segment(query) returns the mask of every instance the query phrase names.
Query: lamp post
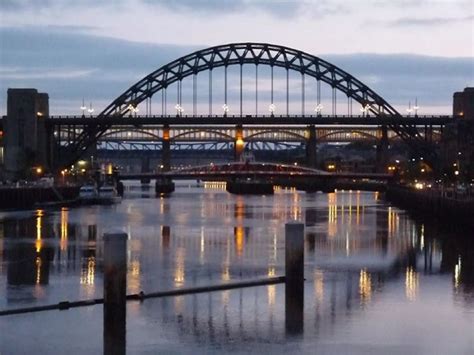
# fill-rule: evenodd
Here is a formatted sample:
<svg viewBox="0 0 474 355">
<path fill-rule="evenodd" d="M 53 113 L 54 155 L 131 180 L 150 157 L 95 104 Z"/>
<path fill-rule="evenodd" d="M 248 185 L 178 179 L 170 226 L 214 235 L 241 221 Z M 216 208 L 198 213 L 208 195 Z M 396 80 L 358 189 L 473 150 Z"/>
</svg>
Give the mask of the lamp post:
<svg viewBox="0 0 474 355">
<path fill-rule="evenodd" d="M 94 111 L 93 106 L 92 108 L 92 103 L 90 103 L 90 108 L 88 110 L 89 115 L 90 113 L 90 116 L 91 118 Z"/>
<path fill-rule="evenodd" d="M 87 110 L 87 106 L 86 108 L 84 101 L 84 97 L 82 101 L 82 106 L 80 108 L 82 111 L 82 116 L 84 119 L 85 115 L 85 111 Z"/>
<path fill-rule="evenodd" d="M 133 105 L 134 104 L 129 104 L 128 107 L 130 114 L 130 116 L 134 115 L 136 118 L 138 111 L 139 113 L 139 108 Z"/>
<path fill-rule="evenodd" d="M 411 101 L 409 101 L 409 103 L 408 107 L 406 111 L 407 111 L 409 117 L 410 117 L 412 112 L 413 112 L 413 109 L 411 107 Z"/>
<path fill-rule="evenodd" d="M 371 106 L 370 104 L 368 104 L 364 105 L 361 109 L 361 113 L 362 111 L 363 117 L 369 116 L 368 115 L 368 114 L 370 110 Z"/>
<path fill-rule="evenodd" d="M 175 107 L 177 114 L 177 116 L 182 116 L 183 111 L 184 113 L 184 108 L 178 104 L 176 104 Z"/>
<path fill-rule="evenodd" d="M 222 107 L 224 112 L 224 117 L 227 117 L 227 113 L 228 113 L 230 109 L 228 105 L 226 104 L 225 103 Z"/>
<path fill-rule="evenodd" d="M 324 107 L 322 104 L 318 103 L 316 106 L 314 111 L 315 111 L 318 117 L 322 116 L 321 115 L 321 113 Z"/>
<path fill-rule="evenodd" d="M 273 103 L 269 105 L 269 111 L 272 117 L 274 116 L 274 113 L 276 109 L 275 103 L 274 105 Z"/>
<path fill-rule="evenodd" d="M 418 106 L 417 102 L 417 98 L 415 98 L 415 106 L 413 108 L 415 115 L 415 117 L 418 117 L 418 111 L 420 107 Z"/>
</svg>

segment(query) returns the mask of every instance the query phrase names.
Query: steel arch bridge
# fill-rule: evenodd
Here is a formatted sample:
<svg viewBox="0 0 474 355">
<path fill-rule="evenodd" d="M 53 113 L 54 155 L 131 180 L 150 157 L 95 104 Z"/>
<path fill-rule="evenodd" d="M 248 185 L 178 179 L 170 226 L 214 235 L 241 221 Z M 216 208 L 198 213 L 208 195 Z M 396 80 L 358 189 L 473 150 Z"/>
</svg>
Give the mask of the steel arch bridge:
<svg viewBox="0 0 474 355">
<path fill-rule="evenodd" d="M 387 126 L 413 148 L 418 151 L 428 152 L 426 143 L 414 125 L 402 119 L 402 115 L 380 96 L 366 85 L 350 74 L 330 63 L 320 58 L 299 50 L 277 45 L 262 43 L 233 43 L 200 50 L 177 59 L 161 67 L 137 82 L 118 97 L 97 116 L 94 121 L 87 124 L 77 137 L 68 144 L 69 160 L 61 165 L 67 165 L 76 160 L 85 152 L 87 148 L 97 142 L 120 119 L 135 112 L 139 104 L 145 101 L 148 110 L 148 100 L 160 91 L 166 101 L 166 89 L 171 85 L 176 83 L 178 90 L 178 109 L 182 100 L 182 79 L 189 77 L 193 77 L 193 113 L 196 114 L 196 78 L 198 73 L 205 71 L 209 72 L 210 83 L 212 83 L 212 73 L 215 68 L 223 67 L 225 71 L 225 104 L 227 104 L 227 67 L 232 66 L 240 66 L 240 116 L 243 117 L 242 106 L 242 67 L 246 64 L 256 65 L 256 81 L 258 85 L 258 66 L 270 66 L 272 87 L 271 96 L 271 101 L 273 105 L 273 68 L 278 67 L 286 70 L 287 86 L 287 115 L 288 113 L 288 83 L 289 71 L 293 71 L 301 74 L 302 82 L 302 116 L 305 117 L 304 106 L 305 75 L 314 78 L 318 86 L 318 105 L 320 101 L 320 86 L 321 82 L 328 84 L 332 88 L 333 104 L 334 105 L 337 90 L 346 95 L 352 106 L 352 100 L 357 102 L 364 108 L 365 112 L 379 118 L 387 119 Z M 209 99 L 210 103 L 208 117 L 212 117 L 212 87 L 210 87 Z M 157 117 L 155 125 L 166 125 L 166 121 Z M 368 124 L 376 125 L 368 120 Z"/>
</svg>

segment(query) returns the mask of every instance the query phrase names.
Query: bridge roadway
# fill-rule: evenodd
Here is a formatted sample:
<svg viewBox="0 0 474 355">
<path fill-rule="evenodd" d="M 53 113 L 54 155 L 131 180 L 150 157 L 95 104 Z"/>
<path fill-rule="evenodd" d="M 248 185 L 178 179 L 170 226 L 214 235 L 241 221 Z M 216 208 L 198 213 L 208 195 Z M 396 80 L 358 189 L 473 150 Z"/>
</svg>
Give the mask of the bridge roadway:
<svg viewBox="0 0 474 355">
<path fill-rule="evenodd" d="M 387 117 L 364 116 L 332 115 L 245 115 L 219 115 L 215 116 L 203 115 L 161 115 L 143 116 L 119 116 L 115 117 L 85 116 L 51 116 L 46 119 L 46 123 L 50 125 L 66 125 L 93 126 L 97 124 L 126 125 L 138 126 L 143 125 L 254 125 L 355 125 L 359 126 L 382 125 L 401 125 L 424 126 L 441 126 L 454 121 L 456 117 L 448 115 L 413 116 Z"/>
<path fill-rule="evenodd" d="M 187 172 L 171 171 L 173 172 L 159 173 L 143 173 L 119 174 L 119 180 L 131 180 L 154 179 L 189 180 L 214 180 L 219 181 L 234 178 L 254 178 L 258 177 L 267 178 L 296 178 L 333 179 L 363 180 L 363 179 L 388 181 L 393 179 L 393 175 L 380 173 L 330 173 L 326 175 L 321 175 L 306 173 L 270 172 L 237 172 L 233 173 L 217 172 L 185 173 Z"/>
</svg>

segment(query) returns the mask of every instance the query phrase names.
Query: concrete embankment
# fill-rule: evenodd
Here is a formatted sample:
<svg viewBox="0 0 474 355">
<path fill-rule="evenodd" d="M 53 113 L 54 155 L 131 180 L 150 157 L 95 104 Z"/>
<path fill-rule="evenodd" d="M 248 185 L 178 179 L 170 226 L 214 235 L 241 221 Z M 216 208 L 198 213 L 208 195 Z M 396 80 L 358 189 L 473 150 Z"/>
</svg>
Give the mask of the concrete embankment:
<svg viewBox="0 0 474 355">
<path fill-rule="evenodd" d="M 72 200 L 78 198 L 80 186 L 45 187 L 41 186 L 25 186 L 23 187 L 0 187 L 0 209 L 16 209 L 33 208 L 35 205 L 45 203 Z"/>
<path fill-rule="evenodd" d="M 448 227 L 453 226 L 470 228 L 474 228 L 474 199 L 454 199 L 445 197 L 430 191 L 423 191 L 415 190 L 399 186 L 394 185 L 387 187 L 386 196 L 387 200 L 408 211 L 429 218 L 438 223 L 442 223 Z"/>
</svg>

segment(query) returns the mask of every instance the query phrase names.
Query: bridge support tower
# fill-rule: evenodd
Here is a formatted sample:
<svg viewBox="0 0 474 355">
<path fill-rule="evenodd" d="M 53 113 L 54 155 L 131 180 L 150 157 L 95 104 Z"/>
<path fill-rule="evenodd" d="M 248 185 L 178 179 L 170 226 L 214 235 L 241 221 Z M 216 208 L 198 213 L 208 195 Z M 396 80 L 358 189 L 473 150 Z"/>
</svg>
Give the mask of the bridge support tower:
<svg viewBox="0 0 474 355">
<path fill-rule="evenodd" d="M 171 165 L 171 157 L 170 136 L 170 132 L 169 125 L 164 125 L 163 130 L 162 151 L 162 171 L 170 171 Z"/>
<path fill-rule="evenodd" d="M 376 172 L 379 173 L 386 173 L 387 166 L 388 160 L 388 150 L 389 146 L 388 135 L 388 130 L 386 125 L 382 125 L 381 128 L 382 136 L 380 141 L 377 145 L 376 150 Z"/>
<path fill-rule="evenodd" d="M 307 130 L 306 135 L 306 165 L 311 168 L 316 168 L 317 166 L 317 148 L 316 129 L 314 125 L 310 125 Z"/>
<path fill-rule="evenodd" d="M 239 126 L 236 126 L 236 130 L 234 144 L 234 160 L 236 161 L 240 161 L 241 156 L 244 150 L 245 142 L 244 144 L 243 135 L 243 129 L 241 125 L 237 125 Z"/>
</svg>

